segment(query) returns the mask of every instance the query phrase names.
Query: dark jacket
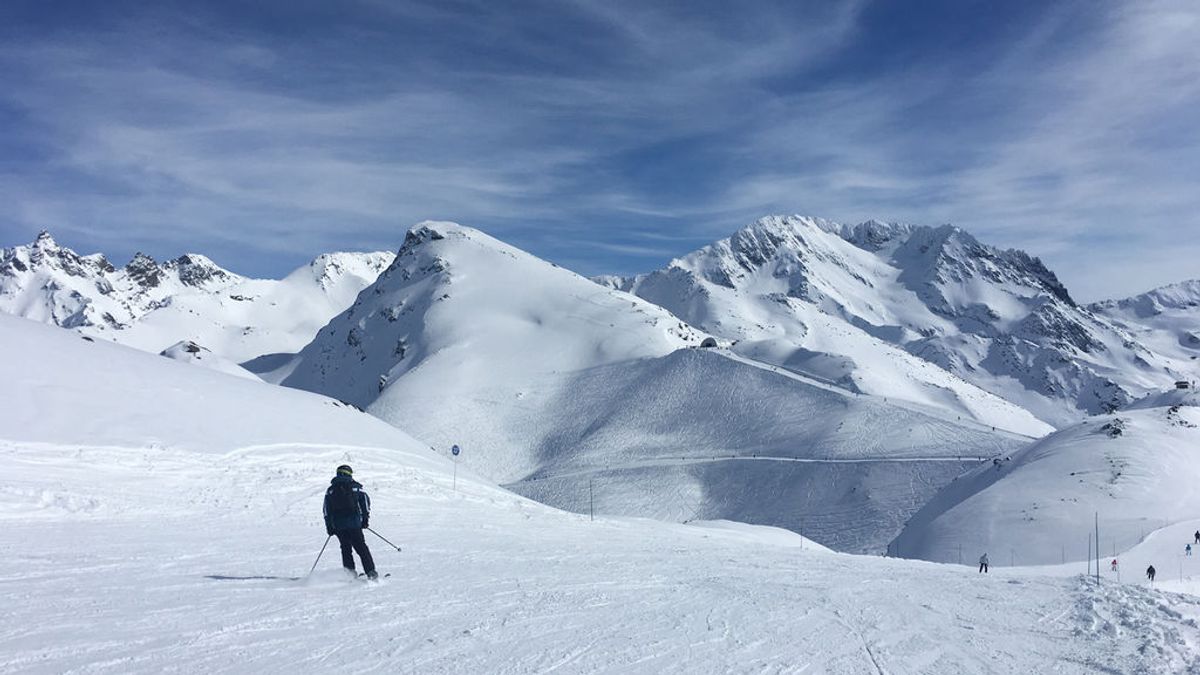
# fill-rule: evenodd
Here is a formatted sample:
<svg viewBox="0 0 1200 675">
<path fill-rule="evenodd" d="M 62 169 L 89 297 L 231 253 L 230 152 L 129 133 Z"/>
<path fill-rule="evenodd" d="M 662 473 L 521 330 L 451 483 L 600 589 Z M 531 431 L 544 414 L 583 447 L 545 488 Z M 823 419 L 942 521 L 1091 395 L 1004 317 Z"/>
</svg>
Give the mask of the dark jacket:
<svg viewBox="0 0 1200 675">
<path fill-rule="evenodd" d="M 327 532 L 331 533 L 348 530 L 361 529 L 367 526 L 370 507 L 370 500 L 366 492 L 362 489 L 362 485 L 354 481 L 351 477 L 339 474 L 331 480 L 331 485 L 327 490 L 324 501 L 323 511 Z M 336 503 L 335 490 L 347 483 L 353 497 L 351 505 L 346 508 L 339 508 Z"/>
</svg>

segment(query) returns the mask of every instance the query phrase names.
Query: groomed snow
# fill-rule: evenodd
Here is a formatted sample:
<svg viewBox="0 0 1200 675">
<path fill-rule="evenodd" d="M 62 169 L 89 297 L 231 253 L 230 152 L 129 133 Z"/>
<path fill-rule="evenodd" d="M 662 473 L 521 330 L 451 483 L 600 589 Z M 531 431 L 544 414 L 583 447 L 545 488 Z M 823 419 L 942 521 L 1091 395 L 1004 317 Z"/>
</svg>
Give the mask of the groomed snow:
<svg viewBox="0 0 1200 675">
<path fill-rule="evenodd" d="M 1198 668 L 1200 600 L 1131 586 L 1104 585 L 1098 592 L 1078 578 L 996 572 L 985 577 L 958 566 L 828 553 L 784 533 L 729 525 L 676 525 L 637 519 L 596 519 L 559 512 L 504 492 L 459 469 L 456 489 L 448 461 L 368 416 L 325 399 L 207 371 L 14 319 L 0 318 L 0 365 L 19 405 L 0 408 L 0 449 L 6 469 L 0 477 L 0 601 L 0 672 L 157 673 L 161 672 L 686 673 L 996 673 L 1185 672 Z M 297 581 L 272 577 L 305 576 L 324 538 L 319 501 L 334 465 L 349 460 L 373 497 L 372 526 L 404 549 L 397 553 L 372 536 L 371 547 L 388 579 L 376 585 L 347 579 L 337 570 L 336 551 L 326 551 L 315 575 Z"/>
<path fill-rule="evenodd" d="M 1172 523 L 1195 519 L 1200 510 L 1200 409 L 1195 394 L 1170 392 L 1113 415 L 1096 417 L 1047 437 L 994 466 L 984 466 L 953 482 L 914 516 L 890 549 L 900 556 L 947 562 L 958 561 L 961 551 L 971 552 L 970 561 L 981 551 L 990 551 L 1006 560 L 1013 556 L 1019 564 L 1047 564 L 1087 559 L 1085 543 L 1098 513 L 1101 530 L 1101 551 L 1108 556 L 1132 548 L 1153 531 Z M 1146 405 L 1166 402 L 1172 405 L 1152 407 Z"/>
<path fill-rule="evenodd" d="M 531 390 L 522 400 L 545 411 L 539 422 L 525 418 L 526 445 L 535 449 L 539 468 L 506 487 L 542 502 L 569 510 L 648 516 L 666 520 L 729 519 L 801 530 L 819 542 L 842 551 L 882 553 L 908 517 L 954 477 L 988 459 L 1024 448 L 1030 439 L 889 404 L 876 397 L 860 396 L 768 366 L 756 365 L 718 350 L 683 349 L 663 357 L 588 369 L 577 374 L 549 396 Z M 474 419 L 461 417 L 444 432 L 470 436 Z"/>
</svg>

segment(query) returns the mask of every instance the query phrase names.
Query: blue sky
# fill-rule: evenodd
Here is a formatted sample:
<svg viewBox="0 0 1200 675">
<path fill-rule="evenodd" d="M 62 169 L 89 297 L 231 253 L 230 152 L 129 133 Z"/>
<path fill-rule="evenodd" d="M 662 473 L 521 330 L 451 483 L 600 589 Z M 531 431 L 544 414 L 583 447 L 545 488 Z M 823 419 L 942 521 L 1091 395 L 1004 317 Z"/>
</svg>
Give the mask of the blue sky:
<svg viewBox="0 0 1200 675">
<path fill-rule="evenodd" d="M 1200 4 L 1193 2 L 618 2 L 614 0 L 394 2 L 9 2 L 0 9 L 0 246 L 29 241 L 42 227 L 81 252 L 101 250 L 120 262 L 139 249 L 161 258 L 198 250 L 240 273 L 277 277 L 322 251 L 396 248 L 408 226 L 427 218 L 457 220 L 585 274 L 648 271 L 768 213 L 803 213 L 852 223 L 868 219 L 960 225 L 987 243 L 1022 248 L 1045 259 L 1082 300 L 1128 294 L 1200 274 Z"/>
</svg>

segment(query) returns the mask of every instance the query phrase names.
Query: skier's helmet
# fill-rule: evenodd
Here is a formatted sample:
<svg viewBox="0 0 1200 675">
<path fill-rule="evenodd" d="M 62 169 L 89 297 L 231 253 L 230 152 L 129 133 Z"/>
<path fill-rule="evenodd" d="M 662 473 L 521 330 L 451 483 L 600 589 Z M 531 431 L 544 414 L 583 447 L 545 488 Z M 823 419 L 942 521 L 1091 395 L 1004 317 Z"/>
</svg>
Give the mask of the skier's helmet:
<svg viewBox="0 0 1200 675">
<path fill-rule="evenodd" d="M 352 476 L 353 472 L 352 468 L 348 465 L 340 465 L 336 471 L 338 475 Z"/>
</svg>

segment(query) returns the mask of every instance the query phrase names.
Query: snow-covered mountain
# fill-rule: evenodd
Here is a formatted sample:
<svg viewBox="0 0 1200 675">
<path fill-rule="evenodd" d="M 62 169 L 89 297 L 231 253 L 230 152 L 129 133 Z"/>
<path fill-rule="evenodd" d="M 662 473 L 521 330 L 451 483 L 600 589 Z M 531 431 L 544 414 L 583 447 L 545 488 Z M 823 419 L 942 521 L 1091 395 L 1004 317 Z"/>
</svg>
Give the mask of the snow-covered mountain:
<svg viewBox="0 0 1200 675">
<path fill-rule="evenodd" d="M 398 254 L 329 254 L 280 281 L 244 279 L 193 253 L 160 265 L 142 254 L 118 270 L 99 255 L 79 256 L 43 233 L 32 245 L 5 249 L 0 257 L 0 309 L 243 377 L 256 376 L 351 402 L 439 447 L 461 444 L 466 465 L 515 491 L 562 508 L 678 520 L 731 519 L 801 530 L 839 550 L 882 551 L 911 515 L 963 471 L 987 458 L 1008 456 L 1052 428 L 1006 396 L 1061 424 L 1104 397 L 1103 409 L 1186 376 L 1194 330 L 1194 287 L 1185 285 L 1125 301 L 1080 308 L 1043 264 L 1019 251 L 998 251 L 959 230 L 870 223 L 847 227 L 816 218 L 766 218 L 651 275 L 595 283 L 472 229 L 449 223 L 425 223 L 409 231 Z"/>
<path fill-rule="evenodd" d="M 918 402 L 948 404 L 972 414 L 962 379 L 1023 407 L 1054 424 L 1067 424 L 1085 414 L 1111 411 L 1192 371 L 1195 365 L 1175 354 L 1152 351 L 1128 328 L 1077 304 L 1043 262 L 1020 251 L 996 249 L 953 226 L 925 227 L 872 221 L 852 226 L 800 216 L 762 218 L 729 237 L 671 262 L 665 269 L 633 278 L 599 278 L 599 283 L 629 291 L 666 308 L 695 326 L 735 342 L 736 351 L 868 392 Z"/>
<path fill-rule="evenodd" d="M 195 341 L 230 361 L 241 362 L 266 354 L 299 351 L 328 319 L 346 307 L 393 259 L 392 253 L 335 253 L 323 255 L 281 280 L 248 279 L 223 269 L 201 254 L 187 254 L 161 264 L 140 253 L 119 269 L 100 254 L 82 256 L 56 243 L 49 233 L 43 232 L 32 244 L 0 250 L 0 311 L 9 313 L 157 353 L 182 340 Z"/>
<path fill-rule="evenodd" d="M 1126 584 L 1096 587 L 1077 578 L 1083 567 L 1049 573 L 999 568 L 984 577 L 959 566 L 830 553 L 792 533 L 731 523 L 678 524 L 566 514 L 518 497 L 452 464 L 399 430 L 331 399 L 212 372 L 12 317 L 0 316 L 0 372 L 15 395 L 0 406 L 0 599 L 7 617 L 0 632 L 0 671 L 157 673 L 175 670 L 210 673 L 340 671 L 670 673 L 777 672 L 979 674 L 991 673 L 1196 672 L 1200 599 Z M 397 551 L 368 532 L 376 564 L 392 578 L 369 585 L 342 573 L 336 542 L 322 550 L 321 503 L 334 467 L 348 462 L 372 498 L 371 528 L 403 548 Z"/>
<path fill-rule="evenodd" d="M 1166 355 L 1178 361 L 1193 363 L 1190 373 L 1184 371 L 1183 380 L 1200 379 L 1200 280 L 1192 280 L 1162 287 L 1140 295 L 1125 299 L 1101 302 L 1089 306 L 1090 311 L 1107 318 L 1133 336 L 1138 343 L 1147 347 L 1157 354 Z"/>
<path fill-rule="evenodd" d="M 662 309 L 630 295 L 598 287 L 586 279 L 472 229 L 454 224 L 429 222 L 411 229 L 391 266 L 350 307 L 330 321 L 297 356 L 284 385 L 320 392 L 365 408 L 441 447 L 456 442 L 478 448 L 489 476 L 509 479 L 523 476 L 539 466 L 529 452 L 534 438 L 558 420 L 543 419 L 539 408 L 579 371 L 620 361 L 665 355 L 679 348 L 700 343 L 705 336 Z"/>
<path fill-rule="evenodd" d="M 891 546 L 893 554 L 944 562 L 956 561 L 960 550 L 1017 556 L 1019 564 L 1046 564 L 1087 559 L 1083 543 L 1094 526 L 1094 513 L 1099 515 L 1102 554 L 1109 557 L 1132 547 L 1152 531 L 1200 515 L 1200 493 L 1194 488 L 1200 481 L 1200 393 L 1190 389 L 1172 391 L 1143 398 L 1115 414 L 1094 417 L 1049 436 L 993 466 L 984 466 L 958 479 L 919 511 Z M 1184 541 L 1180 541 L 1175 555 L 1183 554 Z"/>
<path fill-rule="evenodd" d="M 447 223 L 423 223 L 409 233 L 393 265 L 288 365 L 283 383 L 351 402 L 439 447 L 463 446 L 463 461 L 482 474 L 545 502 L 581 511 L 590 480 L 604 485 L 598 503 L 604 512 L 678 519 L 729 517 L 799 530 L 804 520 L 820 542 L 845 550 L 881 550 L 909 515 L 955 475 L 981 458 L 1013 451 L 1029 441 L 936 405 L 907 405 L 849 391 L 715 349 L 698 348 L 706 336 L 652 303 L 606 288 L 467 227 Z M 977 390 L 981 415 L 1003 428 L 1047 429 L 1026 412 Z"/>
</svg>

